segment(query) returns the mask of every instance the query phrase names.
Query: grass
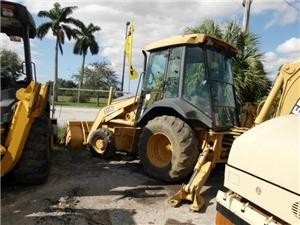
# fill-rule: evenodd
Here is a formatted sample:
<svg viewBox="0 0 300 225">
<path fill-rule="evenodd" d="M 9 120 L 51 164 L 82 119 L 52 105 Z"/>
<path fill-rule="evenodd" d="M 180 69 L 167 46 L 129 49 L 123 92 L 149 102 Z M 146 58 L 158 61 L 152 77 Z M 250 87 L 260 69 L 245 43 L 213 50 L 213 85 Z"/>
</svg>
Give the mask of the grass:
<svg viewBox="0 0 300 225">
<path fill-rule="evenodd" d="M 85 107 L 103 107 L 107 105 L 107 98 L 99 98 L 99 105 L 97 105 L 97 99 L 98 98 L 94 97 L 87 98 L 85 99 L 89 101 L 83 102 L 79 102 L 79 103 L 72 101 L 72 97 L 70 96 L 58 96 L 58 101 L 54 103 L 57 105 L 64 106 Z"/>
<path fill-rule="evenodd" d="M 59 141 L 62 139 L 65 133 L 66 129 L 66 127 L 58 127 L 57 136 Z"/>
</svg>

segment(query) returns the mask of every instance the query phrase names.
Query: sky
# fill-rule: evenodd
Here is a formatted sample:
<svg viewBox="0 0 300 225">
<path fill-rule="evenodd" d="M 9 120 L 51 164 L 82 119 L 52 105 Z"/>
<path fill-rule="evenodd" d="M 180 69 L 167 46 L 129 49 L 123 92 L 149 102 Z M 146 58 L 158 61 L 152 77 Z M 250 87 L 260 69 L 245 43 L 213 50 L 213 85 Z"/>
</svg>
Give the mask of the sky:
<svg viewBox="0 0 300 225">
<path fill-rule="evenodd" d="M 118 74 L 121 82 L 124 48 L 124 40 L 127 21 L 135 24 L 135 31 L 133 35 L 133 63 L 140 73 L 142 72 L 143 60 L 142 51 L 147 44 L 160 39 L 183 34 L 185 28 L 199 25 L 206 19 L 212 19 L 222 26 L 232 20 L 242 25 L 244 10 L 241 0 L 122 0 L 55 0 L 23 0 L 18 2 L 25 5 L 32 14 L 37 26 L 47 21 L 46 19 L 37 17 L 37 13 L 42 10 L 50 10 L 55 2 L 59 2 L 62 7 L 73 6 L 78 7 L 71 16 L 80 20 L 87 24 L 92 23 L 101 27 L 100 31 L 94 34 L 101 49 L 97 55 L 87 54 L 86 64 L 105 60 L 111 64 L 111 68 Z M 268 77 L 273 81 L 276 76 L 278 69 L 282 63 L 294 61 L 300 59 L 300 0 L 252 0 L 249 24 L 249 30 L 258 36 L 260 53 L 262 54 L 264 67 Z M 37 39 L 31 40 L 32 58 L 36 65 L 37 77 L 40 82 L 45 82 L 54 79 L 54 54 L 55 40 L 50 31 L 43 40 Z M 81 67 L 82 56 L 73 54 L 74 40 L 66 42 L 63 47 L 64 54 L 59 56 L 59 78 L 71 80 L 73 74 L 78 74 Z M 23 58 L 20 44 L 12 43 L 1 34 L 1 48 L 6 48 L 16 51 Z M 137 80 L 128 80 L 128 70 L 126 66 L 124 85 L 124 91 L 134 92 L 137 85 Z"/>
</svg>

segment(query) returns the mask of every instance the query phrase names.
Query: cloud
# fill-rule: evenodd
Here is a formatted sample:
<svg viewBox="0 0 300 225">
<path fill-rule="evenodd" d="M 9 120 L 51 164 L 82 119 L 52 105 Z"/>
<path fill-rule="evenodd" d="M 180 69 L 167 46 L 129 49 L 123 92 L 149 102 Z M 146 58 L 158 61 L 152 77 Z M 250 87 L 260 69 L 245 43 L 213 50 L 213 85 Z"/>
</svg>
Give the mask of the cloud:
<svg viewBox="0 0 300 225">
<path fill-rule="evenodd" d="M 72 15 L 87 24 L 92 23 L 101 27 L 101 31 L 95 33 L 96 39 L 100 45 L 101 51 L 98 56 L 88 57 L 92 61 L 87 61 L 87 63 L 96 61 L 99 57 L 104 58 L 111 62 L 112 67 L 118 74 L 122 74 L 122 70 L 124 47 L 124 41 L 126 22 L 130 21 L 135 23 L 135 29 L 133 47 L 133 62 L 141 73 L 143 62 L 143 57 L 141 51 L 147 44 L 160 39 L 175 35 L 182 34 L 185 28 L 194 26 L 200 24 L 203 20 L 208 18 L 213 19 L 220 23 L 224 23 L 230 20 L 235 20 L 241 24 L 244 11 L 241 0 L 157 0 L 84 0 L 60 0 L 61 7 L 72 6 L 78 6 Z M 286 24 L 297 20 L 297 14 L 299 19 L 299 13 L 288 5 L 282 1 L 266 0 L 257 1 L 253 0 L 251 8 L 251 12 L 255 15 L 270 14 L 270 19 L 265 27 L 273 26 L 277 24 Z M 29 10 L 35 15 L 41 10 L 49 10 L 57 0 L 50 0 L 46 1 L 36 0 L 24 0 L 23 2 Z M 40 42 L 36 42 L 37 47 L 32 50 L 37 51 L 38 47 L 41 55 L 48 54 Z M 53 41 L 53 36 L 49 33 L 45 38 Z M 274 53 L 280 60 L 279 52 Z M 43 19 L 38 19 L 37 23 L 42 23 Z M 77 64 L 73 71 L 77 71 Z M 271 69 L 272 65 L 267 63 L 269 67 Z M 70 58 L 73 57 L 70 53 Z"/>
<path fill-rule="evenodd" d="M 23 42 L 14 42 L 10 41 L 9 37 L 6 35 L 2 33 L 0 35 L 0 43 L 1 41 L 0 49 L 7 49 L 17 53 L 17 54 L 22 61 L 24 60 Z"/>
<path fill-rule="evenodd" d="M 264 54 L 263 59 L 264 66 L 265 70 L 269 75 L 269 79 L 274 79 L 277 73 L 280 66 L 284 63 L 292 62 L 298 60 L 300 60 L 300 50 L 299 52 L 300 46 L 300 38 L 297 38 L 293 37 L 278 45 L 275 52 L 268 52 Z"/>
<path fill-rule="evenodd" d="M 267 29 L 273 26 L 279 25 L 283 26 L 284 25 L 290 24 L 295 22 L 300 21 L 299 10 L 297 9 L 292 6 L 297 4 L 296 0 L 286 0 L 288 1 L 282 0 L 278 1 L 270 0 L 262 0 L 260 1 L 253 1 L 251 5 L 251 12 L 258 15 L 269 14 L 267 15 L 271 18 L 270 19 L 265 25 L 266 30 Z"/>
<path fill-rule="evenodd" d="M 292 37 L 292 38 L 279 45 L 276 49 L 277 52 L 287 54 L 294 54 L 299 52 L 300 50 L 300 38 L 298 38 Z"/>
<path fill-rule="evenodd" d="M 274 52 L 266 52 L 263 56 L 263 60 L 264 68 L 266 72 L 269 79 L 274 80 L 278 71 L 279 67 L 284 63 L 290 61 L 286 58 L 283 58 L 279 57 L 279 55 Z"/>
<path fill-rule="evenodd" d="M 83 22 L 92 22 L 99 25 L 102 29 L 99 33 L 98 40 L 103 49 L 103 54 L 105 58 L 109 59 L 118 74 L 121 74 L 123 60 L 124 42 L 126 23 L 128 21 L 134 22 L 135 26 L 133 49 L 133 61 L 141 72 L 143 62 L 142 49 L 149 43 L 167 37 L 182 34 L 184 30 L 187 26 L 193 26 L 200 23 L 207 18 L 222 18 L 227 17 L 228 21 L 232 16 L 237 14 L 237 10 L 243 7 L 239 1 L 225 1 L 217 4 L 205 1 L 188 1 L 188 3 L 183 1 L 128 1 L 124 2 L 114 1 L 106 2 L 102 4 L 99 3 L 95 4 L 88 1 L 82 5 L 78 1 L 76 4 L 80 7 L 74 13 L 74 17 L 80 18 Z M 239 10 L 241 14 L 243 10 Z"/>
</svg>

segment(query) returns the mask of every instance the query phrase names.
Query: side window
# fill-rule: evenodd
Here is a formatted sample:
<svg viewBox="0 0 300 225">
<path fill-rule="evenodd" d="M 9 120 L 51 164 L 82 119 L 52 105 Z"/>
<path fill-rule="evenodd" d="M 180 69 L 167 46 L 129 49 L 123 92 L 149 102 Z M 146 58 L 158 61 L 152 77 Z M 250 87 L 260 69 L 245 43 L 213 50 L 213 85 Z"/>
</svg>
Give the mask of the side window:
<svg viewBox="0 0 300 225">
<path fill-rule="evenodd" d="M 217 52 L 218 51 L 207 50 L 207 54 L 208 68 L 210 75 L 211 79 L 211 83 L 212 103 L 214 108 L 215 122 L 216 127 L 222 128 L 227 127 L 233 126 L 236 122 L 235 109 L 235 100 L 233 84 L 233 77 L 230 64 L 230 59 L 221 53 Z"/>
<path fill-rule="evenodd" d="M 168 63 L 167 77 L 166 82 L 166 90 L 165 97 L 176 97 L 178 96 L 179 86 L 179 78 L 181 66 L 182 52 L 183 47 L 178 47 L 171 50 Z"/>
<path fill-rule="evenodd" d="M 206 75 L 205 66 L 205 62 L 203 49 L 197 46 L 198 47 L 187 47 L 186 51 L 186 55 L 184 73 L 183 97 L 185 99 L 207 114 L 210 114 L 211 110 L 209 96 L 209 88 Z"/>
</svg>

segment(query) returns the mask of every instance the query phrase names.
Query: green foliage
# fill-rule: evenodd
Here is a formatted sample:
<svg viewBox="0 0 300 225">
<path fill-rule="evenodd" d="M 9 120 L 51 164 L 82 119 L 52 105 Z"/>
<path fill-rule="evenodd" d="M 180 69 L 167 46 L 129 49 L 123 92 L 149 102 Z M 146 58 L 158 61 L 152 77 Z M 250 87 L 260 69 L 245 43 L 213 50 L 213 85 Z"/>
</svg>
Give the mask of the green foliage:
<svg viewBox="0 0 300 225">
<path fill-rule="evenodd" d="M 77 27 L 78 25 L 79 29 L 75 29 L 76 35 L 76 41 L 73 50 L 74 54 L 79 54 L 83 56 L 82 59 L 82 63 L 80 76 L 79 85 L 79 89 L 82 87 L 85 70 L 84 68 L 85 66 L 85 58 L 87 54 L 87 53 L 89 49 L 92 55 L 99 53 L 99 48 L 98 44 L 95 39 L 94 34 L 96 32 L 100 30 L 100 27 L 96 26 L 95 25 L 91 23 L 86 27 L 84 23 L 80 22 L 78 22 Z M 78 92 L 78 96 L 77 100 L 79 103 L 80 99 L 80 92 Z"/>
<path fill-rule="evenodd" d="M 75 54 L 86 55 L 89 49 L 92 55 L 94 55 L 98 53 L 99 52 L 99 48 L 98 44 L 95 39 L 94 34 L 95 32 L 100 31 L 101 28 L 98 26 L 96 26 L 92 23 L 91 23 L 86 27 L 84 23 L 80 22 L 78 24 L 79 30 L 76 29 L 76 36 L 77 36 L 73 51 L 74 53 Z"/>
<path fill-rule="evenodd" d="M 76 38 L 76 33 L 74 29 L 69 25 L 77 25 L 80 21 L 70 16 L 77 7 L 76 6 L 66 7 L 62 8 L 60 4 L 57 2 L 53 5 L 54 7 L 48 11 L 40 11 L 39 10 L 38 17 L 48 18 L 48 21 L 40 25 L 37 29 L 37 36 L 41 39 L 43 39 L 49 31 L 51 28 L 53 36 L 56 36 L 56 42 L 59 48 L 61 53 L 63 53 L 62 46 L 64 43 L 65 37 L 66 35 L 69 40 L 72 38 Z"/>
<path fill-rule="evenodd" d="M 90 98 L 83 100 L 86 102 L 81 102 L 77 103 L 77 92 L 73 91 L 73 95 L 67 95 L 69 96 L 63 95 L 58 95 L 58 100 L 56 103 L 57 105 L 64 106 L 84 107 L 102 107 L 107 105 L 107 98 L 103 98 L 89 97 Z M 91 93 L 90 91 L 89 93 Z"/>
<path fill-rule="evenodd" d="M 10 50 L 2 49 L 0 53 L 1 57 L 1 76 L 9 76 L 16 79 L 19 77 L 20 77 L 22 68 L 21 60 L 17 54 L 17 53 Z"/>
<path fill-rule="evenodd" d="M 204 65 L 205 64 L 196 63 L 198 64 L 194 63 L 196 64 L 189 64 L 189 66 L 187 68 L 186 74 L 189 74 L 189 76 L 187 76 L 186 87 L 187 91 L 192 91 L 193 89 L 193 87 L 199 87 L 199 86 L 204 79 L 205 70 Z"/>
<path fill-rule="evenodd" d="M 80 104 L 81 103 L 87 103 L 89 102 L 89 98 L 88 94 L 82 94 L 82 91 L 79 99 Z M 69 101 L 74 103 L 78 101 L 78 97 L 73 95 L 69 98 Z"/>
<path fill-rule="evenodd" d="M 77 86 L 75 82 L 71 80 L 67 80 L 59 78 L 58 77 L 57 83 L 57 87 L 62 88 L 76 88 L 76 86 Z"/>
<path fill-rule="evenodd" d="M 186 34 L 191 33 L 205 33 L 216 37 L 222 39 L 236 47 L 238 49 L 238 53 L 233 62 L 233 71 L 235 79 L 237 95 L 240 104 L 242 105 L 246 102 L 257 102 L 261 100 L 264 96 L 268 94 L 271 82 L 267 79 L 266 74 L 263 67 L 262 60 L 262 56 L 258 49 L 259 44 L 257 35 L 253 33 L 244 33 L 239 25 L 233 21 L 227 23 L 225 27 L 221 30 L 221 26 L 217 24 L 212 20 L 206 20 L 198 26 L 191 28 L 187 28 L 185 31 Z"/>
<path fill-rule="evenodd" d="M 71 96 L 73 95 L 73 91 L 69 90 L 59 90 L 59 88 L 76 88 L 77 86 L 75 82 L 71 80 L 67 80 L 59 78 L 58 77 L 57 83 L 57 87 L 58 89 L 57 94 L 60 95 L 66 95 Z"/>
<path fill-rule="evenodd" d="M 209 19 L 205 20 L 204 19 L 203 23 L 194 27 L 187 27 L 184 32 L 186 34 L 198 33 L 202 33 L 215 36 L 216 37 L 221 39 L 223 36 L 223 34 L 221 30 L 219 25 L 214 22 L 213 20 Z"/>
<path fill-rule="evenodd" d="M 112 70 L 110 66 L 107 62 L 103 61 L 104 62 L 95 62 L 86 66 L 84 70 L 84 78 L 83 87 L 86 88 L 92 89 L 109 90 L 110 87 L 115 87 L 116 89 L 119 83 L 117 79 L 118 78 L 116 72 Z M 79 75 L 72 76 L 79 81 Z"/>
<path fill-rule="evenodd" d="M 69 40 L 72 38 L 77 38 L 75 29 L 69 25 L 74 25 L 76 26 L 80 21 L 70 16 L 77 7 L 76 6 L 66 7 L 62 8 L 60 4 L 57 2 L 53 4 L 53 8 L 48 11 L 39 11 L 38 16 L 49 20 L 37 27 L 37 38 L 43 39 L 51 28 L 52 33 L 56 38 L 55 50 L 54 81 L 55 87 L 57 82 L 58 76 L 58 51 L 60 50 L 61 54 L 63 54 L 62 44 L 63 46 L 66 35 Z M 57 95 L 55 89 L 54 90 L 53 96 L 56 102 L 57 100 Z"/>
</svg>

